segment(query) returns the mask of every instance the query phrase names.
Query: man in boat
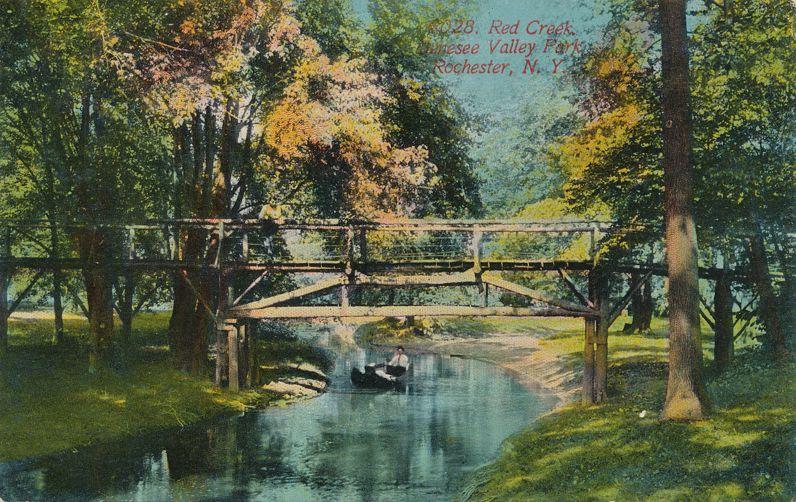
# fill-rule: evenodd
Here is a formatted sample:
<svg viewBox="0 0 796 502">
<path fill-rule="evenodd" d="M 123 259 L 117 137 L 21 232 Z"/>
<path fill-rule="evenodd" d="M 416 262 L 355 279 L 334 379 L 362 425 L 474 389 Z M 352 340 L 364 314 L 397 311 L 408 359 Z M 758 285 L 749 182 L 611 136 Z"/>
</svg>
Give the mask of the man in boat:
<svg viewBox="0 0 796 502">
<path fill-rule="evenodd" d="M 404 353 L 404 349 L 401 345 L 395 348 L 394 356 L 387 364 L 385 370 L 388 375 L 397 376 L 403 375 L 406 371 L 409 365 L 409 361 L 408 356 Z"/>
<path fill-rule="evenodd" d="M 366 365 L 364 373 L 357 368 L 353 368 L 351 372 L 351 378 L 354 385 L 367 387 L 386 388 L 385 385 L 392 385 L 398 382 L 407 372 L 410 366 L 410 362 L 408 357 L 404 352 L 404 348 L 400 346 L 395 348 L 394 357 L 390 360 L 385 360 L 385 363 L 377 364 L 373 363 Z"/>
</svg>

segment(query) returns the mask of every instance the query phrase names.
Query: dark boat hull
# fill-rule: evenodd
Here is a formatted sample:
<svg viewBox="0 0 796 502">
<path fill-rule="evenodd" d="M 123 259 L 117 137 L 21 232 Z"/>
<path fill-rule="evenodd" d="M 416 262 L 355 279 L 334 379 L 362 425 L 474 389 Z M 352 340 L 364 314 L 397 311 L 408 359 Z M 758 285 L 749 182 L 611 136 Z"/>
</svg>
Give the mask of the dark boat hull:
<svg viewBox="0 0 796 502">
<path fill-rule="evenodd" d="M 406 381 L 410 373 L 410 369 L 400 376 L 390 379 L 384 378 L 371 369 L 373 368 L 367 368 L 366 372 L 362 372 L 359 368 L 353 368 L 351 372 L 351 379 L 352 383 L 355 387 L 364 388 L 383 389 L 388 390 L 390 389 L 403 388 Z"/>
</svg>

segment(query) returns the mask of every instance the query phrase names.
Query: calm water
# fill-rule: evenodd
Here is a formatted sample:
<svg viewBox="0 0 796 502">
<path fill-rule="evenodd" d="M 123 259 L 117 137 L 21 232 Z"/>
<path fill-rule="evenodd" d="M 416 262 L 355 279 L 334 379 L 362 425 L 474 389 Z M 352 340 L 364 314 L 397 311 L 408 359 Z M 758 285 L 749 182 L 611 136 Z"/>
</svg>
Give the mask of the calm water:
<svg viewBox="0 0 796 502">
<path fill-rule="evenodd" d="M 365 392 L 353 390 L 347 377 L 353 365 L 363 366 L 366 361 L 383 359 L 386 354 L 356 351 L 338 356 L 329 393 L 318 398 L 279 409 L 269 409 L 211 423 L 22 463 L 0 464 L 0 497 L 7 501 L 35 499 L 59 500 L 84 499 L 132 500 L 220 500 L 229 499 L 286 500 L 419 500 L 446 499 L 457 493 L 466 474 L 496 457 L 502 441 L 551 405 L 551 399 L 528 392 L 506 373 L 493 365 L 471 360 L 430 355 L 413 355 L 414 380 L 404 392 Z"/>
</svg>

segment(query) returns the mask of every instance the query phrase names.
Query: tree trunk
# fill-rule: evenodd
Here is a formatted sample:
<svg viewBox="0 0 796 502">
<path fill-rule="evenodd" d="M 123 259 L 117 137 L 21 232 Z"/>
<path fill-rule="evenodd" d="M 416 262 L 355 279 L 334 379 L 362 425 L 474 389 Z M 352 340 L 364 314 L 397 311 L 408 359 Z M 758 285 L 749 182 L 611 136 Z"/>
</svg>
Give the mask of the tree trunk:
<svg viewBox="0 0 796 502">
<path fill-rule="evenodd" d="M 78 237 L 81 260 L 83 264 L 83 274 L 86 290 L 89 315 L 89 326 L 92 337 L 92 348 L 90 356 L 90 371 L 94 371 L 96 363 L 106 361 L 112 353 L 113 345 L 113 275 L 108 264 L 110 249 L 110 242 L 109 237 L 101 228 L 85 229 Z"/>
<path fill-rule="evenodd" d="M 55 336 L 54 336 L 56 344 L 62 344 L 64 337 L 63 309 L 62 288 L 63 277 L 61 269 L 53 268 L 53 275 L 52 290 Z M 50 255 L 52 259 L 57 261 L 60 255 L 59 251 L 57 229 L 53 220 L 51 218 L 50 225 Z M 52 186 L 49 193 L 53 193 Z"/>
<path fill-rule="evenodd" d="M 691 420 L 704 418 L 708 405 L 701 372 L 702 358 L 700 335 L 697 238 L 693 214 L 693 169 L 691 163 L 691 142 L 685 5 L 685 0 L 660 0 L 660 14 L 662 39 L 663 123 L 663 159 L 665 194 L 666 246 L 669 283 L 669 371 L 665 401 L 662 415 L 664 419 Z"/>
<path fill-rule="evenodd" d="M 626 333 L 631 333 L 640 332 L 649 329 L 649 319 L 651 316 L 649 310 L 649 303 L 646 299 L 645 294 L 645 289 L 649 284 L 648 280 L 645 285 L 635 291 L 631 297 L 630 311 L 632 316 L 632 323 L 623 330 Z M 643 276 L 638 272 L 632 272 L 629 282 L 629 287 L 633 288 Z"/>
<path fill-rule="evenodd" d="M 207 306 L 212 304 L 206 286 L 206 279 L 201 272 L 189 271 L 179 271 L 175 277 L 173 309 L 169 324 L 170 347 L 173 352 L 173 358 L 176 368 L 200 377 L 206 373 L 208 352 L 207 347 L 206 324 Z M 181 259 L 190 264 L 202 264 L 200 256 L 204 250 L 206 237 L 204 230 L 192 229 L 187 231 L 181 251 Z"/>
<path fill-rule="evenodd" d="M 651 328 L 651 321 L 653 316 L 653 312 L 655 307 L 652 296 L 652 278 L 649 278 L 642 288 L 642 309 L 643 315 L 639 321 L 638 328 L 640 332 L 648 332 Z"/>
<path fill-rule="evenodd" d="M 766 334 L 764 341 L 764 346 L 776 359 L 782 359 L 786 357 L 787 351 L 784 332 L 776 298 L 771 281 L 763 234 L 758 224 L 754 224 L 755 231 L 749 242 L 749 250 L 751 277 L 759 296 L 759 312 L 765 328 Z"/>
<path fill-rule="evenodd" d="M 169 338 L 175 366 L 180 370 L 202 377 L 207 371 L 207 342 L 202 317 L 206 315 L 211 299 L 201 296 L 205 289 L 205 278 L 201 272 L 186 270 L 175 273 L 173 309 L 169 324 Z M 206 163 L 213 164 L 212 147 L 206 141 L 212 141 L 212 114 L 208 113 L 203 123 L 200 113 L 196 112 L 190 131 L 185 123 L 174 131 L 174 169 L 177 174 L 179 190 L 175 203 L 175 215 L 179 211 L 179 217 L 207 217 L 207 208 L 204 200 L 209 184 Z M 189 227 L 178 231 L 179 260 L 191 265 L 204 264 L 207 245 L 207 231 Z"/>
<path fill-rule="evenodd" d="M 64 340 L 64 328 L 63 313 L 64 311 L 62 293 L 62 273 L 60 269 L 54 269 L 53 274 L 52 292 L 53 302 L 54 323 L 55 331 L 54 340 L 56 344 L 62 344 Z"/>
<path fill-rule="evenodd" d="M 4 357 L 8 351 L 8 320 L 9 316 L 8 295 L 8 290 L 10 279 L 10 270 L 4 265 L 0 265 L 0 358 Z"/>
<path fill-rule="evenodd" d="M 733 355 L 733 339 L 734 335 L 733 324 L 733 300 L 731 290 L 731 283 L 726 275 L 722 275 L 715 281 L 714 304 L 715 332 L 714 333 L 714 362 L 716 369 L 720 372 L 726 368 L 730 361 Z"/>
</svg>

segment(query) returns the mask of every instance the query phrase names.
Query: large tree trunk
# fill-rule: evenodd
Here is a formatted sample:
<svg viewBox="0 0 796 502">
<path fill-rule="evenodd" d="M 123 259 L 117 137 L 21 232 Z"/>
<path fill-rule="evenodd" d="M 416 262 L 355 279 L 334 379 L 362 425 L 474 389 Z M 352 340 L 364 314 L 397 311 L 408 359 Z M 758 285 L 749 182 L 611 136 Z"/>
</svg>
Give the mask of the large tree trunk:
<svg viewBox="0 0 796 502">
<path fill-rule="evenodd" d="M 784 331 L 780 315 L 778 302 L 772 286 L 768 262 L 765 249 L 765 242 L 759 224 L 754 223 L 754 234 L 749 241 L 749 251 L 751 276 L 759 296 L 759 312 L 765 328 L 766 334 L 764 341 L 764 346 L 775 357 L 782 360 L 787 354 Z"/>
<path fill-rule="evenodd" d="M 54 340 L 56 344 L 62 344 L 64 340 L 64 327 L 63 314 L 64 310 L 62 292 L 62 273 L 60 269 L 54 269 L 53 274 L 52 291 L 53 303 L 54 323 L 55 331 Z"/>
<path fill-rule="evenodd" d="M 644 285 L 642 291 L 642 308 L 643 316 L 638 323 L 638 329 L 643 332 L 648 332 L 651 328 L 651 322 L 655 306 L 652 295 L 652 280 L 650 277 Z"/>
<path fill-rule="evenodd" d="M 708 403 L 702 379 L 702 356 L 700 340 L 697 239 L 693 213 L 693 169 L 691 163 L 690 125 L 687 42 L 686 35 L 685 0 L 660 0 L 660 13 L 662 40 L 663 120 L 663 140 L 666 219 L 666 244 L 669 284 L 669 371 L 665 401 L 662 415 L 664 419 L 685 420 L 702 419 L 706 414 Z"/>
<path fill-rule="evenodd" d="M 203 155 L 208 151 L 212 151 L 212 147 L 202 141 L 202 137 L 212 139 L 211 130 L 213 125 L 206 120 L 202 121 L 201 113 L 196 113 L 190 129 L 186 123 L 174 130 L 174 168 L 177 175 L 177 196 L 175 200 L 175 216 L 188 218 L 205 217 L 206 211 L 203 203 L 204 193 L 208 184 L 206 173 L 210 168 L 205 162 L 212 164 L 212 157 Z M 205 307 L 197 294 L 201 288 L 202 280 L 200 273 L 192 269 L 176 272 L 174 280 L 174 301 L 169 327 L 169 338 L 175 366 L 179 369 L 197 375 L 205 374 L 207 366 L 207 351 L 206 340 L 202 333 L 198 332 L 195 317 Z M 204 229 L 189 228 L 178 231 L 178 255 L 180 260 L 193 266 L 203 263 L 206 244 L 206 233 Z"/>
<path fill-rule="evenodd" d="M 232 167 L 235 160 L 235 143 L 238 136 L 237 105 L 230 101 L 226 106 L 226 111 L 220 134 L 217 139 L 212 110 L 208 107 L 204 114 L 196 113 L 190 128 L 182 126 L 175 137 L 175 164 L 182 174 L 182 207 L 186 217 L 205 218 L 223 218 L 227 216 Z M 208 336 L 213 326 L 213 318 L 210 311 L 217 305 L 219 274 L 210 270 L 215 264 L 216 256 L 223 255 L 223 248 L 219 251 L 222 239 L 219 234 L 190 228 L 182 241 L 182 259 L 191 264 L 206 266 L 203 272 L 187 272 L 175 282 L 175 298 L 170 327 L 170 336 L 178 368 L 197 374 L 203 374 L 207 371 Z M 216 142 L 220 139 L 220 148 L 216 148 Z M 216 163 L 216 153 L 218 149 L 220 154 Z"/>
<path fill-rule="evenodd" d="M 205 281 L 200 272 L 192 271 L 180 271 L 175 276 L 173 309 L 169 325 L 169 338 L 175 364 L 178 369 L 198 376 L 206 374 L 208 353 L 206 334 L 197 318 L 207 314 L 207 292 L 203 285 Z M 200 256 L 205 247 L 205 234 L 203 230 L 192 229 L 186 232 L 181 252 L 181 259 L 190 264 L 202 264 Z"/>
<path fill-rule="evenodd" d="M 83 269 L 83 274 L 87 296 L 90 331 L 92 335 L 92 348 L 90 358 L 90 371 L 95 371 L 95 363 L 106 360 L 111 355 L 113 347 L 113 272 L 108 264 L 111 246 L 109 237 L 103 229 L 93 228 L 87 228 L 78 237 L 78 242 Z"/>
</svg>

